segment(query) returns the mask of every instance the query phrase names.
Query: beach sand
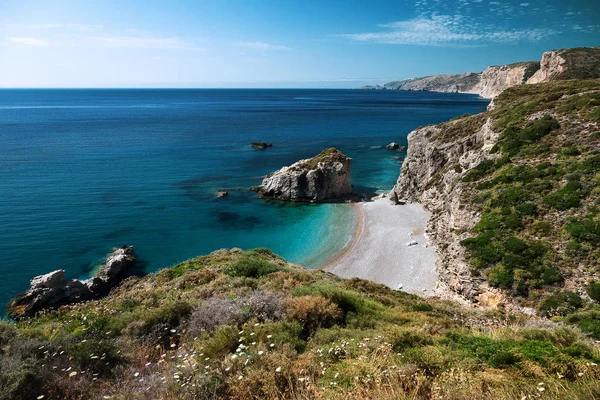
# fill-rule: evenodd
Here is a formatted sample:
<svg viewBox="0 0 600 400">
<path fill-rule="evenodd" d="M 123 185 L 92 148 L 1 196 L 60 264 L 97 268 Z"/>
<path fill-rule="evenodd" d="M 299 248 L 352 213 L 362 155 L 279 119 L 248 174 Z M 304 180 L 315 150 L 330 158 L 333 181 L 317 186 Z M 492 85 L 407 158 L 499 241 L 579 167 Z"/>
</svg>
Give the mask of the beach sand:
<svg viewBox="0 0 600 400">
<path fill-rule="evenodd" d="M 394 289 L 421 295 L 434 295 L 437 278 L 435 268 L 437 257 L 435 250 L 429 246 L 424 230 L 431 214 L 418 204 L 393 205 L 388 198 L 382 198 L 375 201 L 355 204 L 358 215 L 355 237 L 342 253 L 325 265 L 324 269 L 338 276 L 348 278 L 357 277 L 384 284 Z M 414 241 L 418 244 L 410 246 L 407 244 Z"/>
</svg>

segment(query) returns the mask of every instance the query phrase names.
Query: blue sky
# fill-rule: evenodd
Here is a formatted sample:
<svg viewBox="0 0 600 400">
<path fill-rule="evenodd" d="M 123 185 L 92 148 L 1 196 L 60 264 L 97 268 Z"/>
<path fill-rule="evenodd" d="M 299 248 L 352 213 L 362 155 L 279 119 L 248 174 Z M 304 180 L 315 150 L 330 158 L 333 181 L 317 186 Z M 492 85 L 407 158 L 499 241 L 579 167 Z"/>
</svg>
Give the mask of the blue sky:
<svg viewBox="0 0 600 400">
<path fill-rule="evenodd" d="M 539 60 L 543 51 L 557 48 L 600 45 L 600 0 L 515 0 L 416 0 L 411 1 L 226 0 L 164 1 L 150 0 L 110 1 L 0 0 L 0 87 L 354 87 L 425 75 L 483 70 L 487 66 L 527 60 Z"/>
</svg>

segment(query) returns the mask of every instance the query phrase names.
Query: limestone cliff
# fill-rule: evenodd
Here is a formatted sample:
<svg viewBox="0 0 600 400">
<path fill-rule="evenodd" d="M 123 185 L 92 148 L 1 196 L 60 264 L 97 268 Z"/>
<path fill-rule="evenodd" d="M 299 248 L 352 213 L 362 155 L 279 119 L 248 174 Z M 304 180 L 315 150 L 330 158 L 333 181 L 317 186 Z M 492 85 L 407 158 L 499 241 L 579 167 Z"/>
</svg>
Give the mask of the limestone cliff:
<svg viewBox="0 0 600 400">
<path fill-rule="evenodd" d="M 410 90 L 444 92 L 454 92 L 478 94 L 483 97 L 492 99 L 508 88 L 516 85 L 541 83 L 557 80 L 580 79 L 591 79 L 600 78 L 600 46 L 590 48 L 578 48 L 549 51 L 543 54 L 541 62 L 522 62 L 500 66 L 490 66 L 480 73 L 474 73 L 470 72 L 461 74 L 430 76 L 390 82 L 384 85 L 385 90 Z"/>
<path fill-rule="evenodd" d="M 540 68 L 526 83 L 533 84 L 555 80 L 578 79 L 589 79 L 600 78 L 600 47 L 595 47 L 591 48 L 577 48 L 557 50 L 545 52 L 542 57 Z"/>
<path fill-rule="evenodd" d="M 494 100 L 495 107 L 482 114 L 465 117 L 442 124 L 417 129 L 409 134 L 407 155 L 398 180 L 390 197 L 397 202 L 418 202 L 433 213 L 426 232 L 439 253 L 437 268 L 442 294 L 451 293 L 465 299 L 486 304 L 507 303 L 530 309 L 536 307 L 543 315 L 563 315 L 581 303 L 563 304 L 560 299 L 588 298 L 587 284 L 600 280 L 600 260 L 594 255 L 600 238 L 599 188 L 600 156 L 600 80 L 569 80 L 530 85 L 518 85 L 505 91 Z"/>
<path fill-rule="evenodd" d="M 272 173 L 265 177 L 258 189 L 259 197 L 293 201 L 318 201 L 337 200 L 345 198 L 352 194 L 352 188 L 350 177 L 352 159 L 348 157 L 335 148 L 325 150 L 315 157 L 297 162 Z"/>
<path fill-rule="evenodd" d="M 497 139 L 498 133 L 493 129 L 488 116 L 482 114 L 443 124 L 416 129 L 408 135 L 408 154 L 403 164 L 400 177 L 392 192 L 392 198 L 397 202 L 419 202 L 433 214 L 428 224 L 427 231 L 430 241 L 438 250 L 439 255 L 437 269 L 441 287 L 440 292 L 452 292 L 469 299 L 475 298 L 479 291 L 479 284 L 470 273 L 470 267 L 465 257 L 465 250 L 459 242 L 469 236 L 468 231 L 472 229 L 479 219 L 478 213 L 463 202 L 465 187 L 460 180 L 463 173 L 477 165 L 485 158 Z"/>
<path fill-rule="evenodd" d="M 447 92 L 474 93 L 474 87 L 480 82 L 480 74 L 468 72 L 463 74 L 427 76 L 429 77 L 416 78 L 400 81 L 391 82 L 384 85 L 384 89 L 397 90 L 424 91 Z"/>
<path fill-rule="evenodd" d="M 523 62 L 502 66 L 491 66 L 486 68 L 480 75 L 480 80 L 477 85 L 473 88 L 473 92 L 478 93 L 481 97 L 488 98 L 493 98 L 508 88 L 517 85 L 524 84 L 535 72 L 539 70 L 540 66 L 540 62 Z"/>
</svg>

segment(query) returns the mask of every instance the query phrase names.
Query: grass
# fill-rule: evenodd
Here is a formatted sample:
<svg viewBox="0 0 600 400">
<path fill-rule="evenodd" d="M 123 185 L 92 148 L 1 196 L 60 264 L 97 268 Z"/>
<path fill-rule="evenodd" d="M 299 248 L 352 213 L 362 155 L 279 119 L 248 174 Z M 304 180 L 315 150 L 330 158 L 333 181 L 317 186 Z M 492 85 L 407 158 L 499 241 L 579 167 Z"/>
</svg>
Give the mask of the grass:
<svg viewBox="0 0 600 400">
<path fill-rule="evenodd" d="M 111 398 L 115 399 L 172 398 L 270 398 L 293 399 L 397 398 L 428 399 L 496 398 L 505 399 L 539 394 L 539 382 L 543 382 L 545 395 L 551 398 L 591 398 L 600 392 L 600 372 L 595 365 L 600 359 L 600 353 L 592 340 L 578 330 L 499 311 L 478 311 L 441 300 L 424 299 L 359 279 L 344 280 L 320 271 L 309 271 L 294 267 L 264 248 L 246 252 L 234 249 L 196 258 L 169 269 L 140 278 L 132 278 L 103 299 L 48 312 L 26 321 L 0 323 L 0 398 L 31 399 L 42 395 L 46 399 Z M 583 330 L 594 331 L 595 314 L 589 312 L 570 315 Z M 523 251 L 523 244 L 512 240 L 508 245 L 512 252 Z"/>
</svg>

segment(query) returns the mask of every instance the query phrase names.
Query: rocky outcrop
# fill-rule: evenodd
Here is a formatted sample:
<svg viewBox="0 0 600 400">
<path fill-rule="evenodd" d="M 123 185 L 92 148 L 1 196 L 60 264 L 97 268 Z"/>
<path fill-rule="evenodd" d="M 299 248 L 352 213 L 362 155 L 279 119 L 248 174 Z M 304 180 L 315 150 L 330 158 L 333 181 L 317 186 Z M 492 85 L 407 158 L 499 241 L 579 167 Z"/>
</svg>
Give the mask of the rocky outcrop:
<svg viewBox="0 0 600 400">
<path fill-rule="evenodd" d="M 256 149 L 263 150 L 269 147 L 273 147 L 271 143 L 261 142 L 253 142 L 252 141 L 251 146 Z"/>
<path fill-rule="evenodd" d="M 427 229 L 427 234 L 432 245 L 437 248 L 439 255 L 436 267 L 439 281 L 439 292 L 446 294 L 452 293 L 457 294 L 462 298 L 473 299 L 479 294 L 480 282 L 471 275 L 470 266 L 465 257 L 465 249 L 460 244 L 460 240 L 467 238 L 471 229 L 479 221 L 479 216 L 463 203 L 463 193 L 465 189 L 460 179 L 463 171 L 478 165 L 481 160 L 489 156 L 489 150 L 497 140 L 498 133 L 493 130 L 491 122 L 484 115 L 468 116 L 469 124 L 462 121 L 453 121 L 439 125 L 420 128 L 410 133 L 408 137 L 408 151 L 398 180 L 390 196 L 396 203 L 411 202 L 419 202 L 432 213 Z M 459 123 L 473 127 L 471 131 L 461 131 L 461 136 L 448 141 L 445 135 Z"/>
<path fill-rule="evenodd" d="M 488 67 L 481 73 L 479 83 L 474 87 L 473 91 L 477 93 L 482 97 L 492 99 L 509 87 L 526 83 L 540 68 L 540 62 L 523 62 L 502 66 L 492 66 Z"/>
<path fill-rule="evenodd" d="M 94 299 L 106 295 L 114 287 L 119 284 L 127 270 L 135 263 L 132 246 L 124 246 L 113 251 L 108 257 L 95 276 L 86 280 L 65 280 L 65 270 L 57 270 L 44 275 L 34 277 L 30 282 L 30 289 L 14 298 L 8 306 L 8 313 L 11 317 L 19 319 L 32 316 L 42 310 L 56 308 L 63 305 Z"/>
<path fill-rule="evenodd" d="M 336 149 L 329 148 L 313 158 L 299 161 L 290 166 L 281 169 L 266 176 L 257 190 L 260 197 L 292 201 L 319 201 L 338 200 L 346 198 L 352 194 L 352 188 L 350 177 L 352 159 L 348 157 Z"/>
<path fill-rule="evenodd" d="M 391 82 L 384 85 L 385 89 L 394 90 L 425 91 L 445 92 L 474 93 L 474 87 L 480 82 L 480 73 L 474 73 L 468 72 L 468 73 L 449 75 L 440 75 L 409 79 L 407 80 Z"/>
<path fill-rule="evenodd" d="M 577 48 L 557 50 L 545 52 L 542 57 L 540 68 L 526 83 L 531 84 L 553 81 L 555 80 L 578 79 L 593 79 L 600 78 L 600 47 L 594 47 L 592 48 Z"/>
<path fill-rule="evenodd" d="M 548 51 L 543 54 L 541 62 L 523 62 L 500 66 L 489 66 L 481 73 L 474 73 L 470 72 L 462 74 L 430 76 L 390 82 L 384 85 L 385 90 L 417 90 L 441 92 L 454 92 L 478 94 L 482 97 L 492 99 L 506 89 L 515 85 L 540 83 L 556 80 L 579 79 L 595 79 L 600 78 L 600 46 L 590 48 L 577 48 Z"/>
</svg>

